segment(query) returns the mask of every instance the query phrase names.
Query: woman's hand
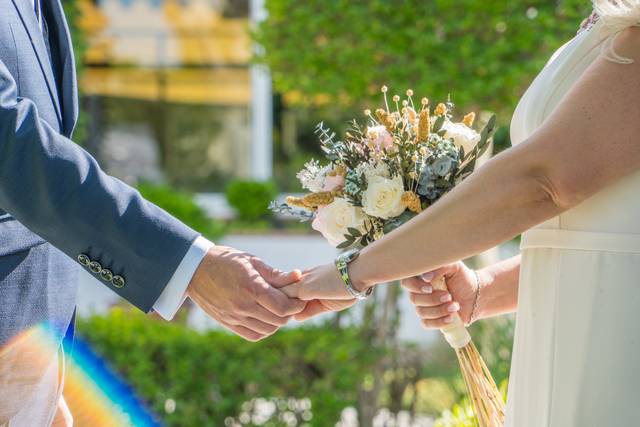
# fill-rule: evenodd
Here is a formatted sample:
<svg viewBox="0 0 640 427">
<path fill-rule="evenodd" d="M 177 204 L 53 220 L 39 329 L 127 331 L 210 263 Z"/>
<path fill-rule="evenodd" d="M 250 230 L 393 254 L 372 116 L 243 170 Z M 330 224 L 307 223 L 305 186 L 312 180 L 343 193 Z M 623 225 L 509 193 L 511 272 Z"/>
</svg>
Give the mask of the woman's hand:
<svg viewBox="0 0 640 427">
<path fill-rule="evenodd" d="M 346 300 L 339 300 L 317 299 L 315 300 L 308 301 L 307 305 L 303 311 L 294 315 L 294 318 L 300 322 L 327 312 L 338 312 L 353 306 L 357 301 L 356 299 Z"/>
<path fill-rule="evenodd" d="M 321 299 L 325 300 L 352 300 L 353 296 L 348 291 L 335 265 L 333 264 L 327 264 L 307 270 L 303 273 L 302 278 L 296 283 L 280 289 L 291 298 L 297 298 L 301 300 L 306 301 Z M 353 274 L 353 270 L 350 267 L 350 275 L 353 287 L 359 291 L 365 291 L 365 286 L 360 283 Z"/>
<path fill-rule="evenodd" d="M 478 285 L 476 274 L 463 263 L 459 261 L 442 267 L 422 275 L 403 280 L 401 285 L 410 292 L 410 300 L 416 307 L 416 311 L 424 326 L 429 329 L 439 329 L 451 322 L 453 313 L 458 313 L 465 324 L 469 324 L 476 319 L 471 318 Z M 434 290 L 432 284 L 444 277 L 448 291 Z"/>
<path fill-rule="evenodd" d="M 297 283 L 281 288 L 284 293 L 291 298 L 297 298 L 304 301 L 308 301 L 306 308 L 301 312 L 295 315 L 295 320 L 304 320 L 326 312 L 339 311 L 352 306 L 357 302 L 347 290 L 334 264 L 327 264 L 307 270 L 303 273 L 302 278 Z M 353 284 L 359 292 L 363 290 L 357 282 Z"/>
</svg>

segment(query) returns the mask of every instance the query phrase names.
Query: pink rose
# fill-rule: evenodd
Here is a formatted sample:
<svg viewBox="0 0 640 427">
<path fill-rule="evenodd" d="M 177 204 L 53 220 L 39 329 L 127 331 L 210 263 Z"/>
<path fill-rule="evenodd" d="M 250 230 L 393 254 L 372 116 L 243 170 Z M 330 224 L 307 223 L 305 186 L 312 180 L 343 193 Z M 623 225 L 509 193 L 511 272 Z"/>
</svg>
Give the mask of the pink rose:
<svg viewBox="0 0 640 427">
<path fill-rule="evenodd" d="M 367 131 L 368 145 L 373 149 L 377 151 L 390 150 L 393 146 L 393 139 L 387 130 L 384 125 L 379 125 L 374 127 L 369 127 Z"/>
<path fill-rule="evenodd" d="M 344 186 L 345 180 L 343 176 L 341 175 L 337 175 L 333 176 L 327 175 L 324 182 L 323 191 L 333 191 Z"/>
</svg>

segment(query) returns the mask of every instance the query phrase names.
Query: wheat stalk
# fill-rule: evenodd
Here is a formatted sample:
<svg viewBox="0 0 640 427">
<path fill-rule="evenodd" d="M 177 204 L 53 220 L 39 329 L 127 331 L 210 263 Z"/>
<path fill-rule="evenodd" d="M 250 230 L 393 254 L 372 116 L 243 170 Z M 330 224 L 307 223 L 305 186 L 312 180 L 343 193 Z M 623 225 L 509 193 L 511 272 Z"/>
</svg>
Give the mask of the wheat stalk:
<svg viewBox="0 0 640 427">
<path fill-rule="evenodd" d="M 452 322 L 441 330 L 448 342 L 455 350 L 460 366 L 465 385 L 470 396 L 479 427 L 504 427 L 505 407 L 502 395 L 498 389 L 486 365 L 471 338 L 459 315 L 454 313 Z M 439 290 L 447 290 L 446 283 L 442 279 L 433 283 L 433 288 Z"/>
</svg>

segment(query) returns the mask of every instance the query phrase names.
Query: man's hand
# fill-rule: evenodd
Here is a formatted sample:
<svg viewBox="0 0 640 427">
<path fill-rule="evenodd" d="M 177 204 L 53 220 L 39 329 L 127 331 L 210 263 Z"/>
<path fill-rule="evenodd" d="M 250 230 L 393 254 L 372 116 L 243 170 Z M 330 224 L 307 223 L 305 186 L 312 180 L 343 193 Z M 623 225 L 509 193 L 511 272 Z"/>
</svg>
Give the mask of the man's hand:
<svg viewBox="0 0 640 427">
<path fill-rule="evenodd" d="M 209 315 L 224 326 L 247 340 L 257 341 L 274 333 L 294 315 L 302 311 L 305 307 L 306 303 L 297 299 L 289 298 L 278 288 L 300 280 L 301 274 L 298 270 L 288 273 L 282 272 L 267 265 L 255 257 L 228 247 L 215 246 L 207 254 L 194 274 L 187 291 L 188 296 Z"/>
<path fill-rule="evenodd" d="M 339 311 L 343 310 L 352 306 L 357 302 L 347 290 L 334 264 L 328 264 L 305 271 L 300 281 L 296 283 L 280 289 L 290 297 L 308 301 L 307 305 L 303 311 L 295 315 L 296 320 L 305 320 L 326 312 Z M 359 282 L 354 282 L 354 286 L 359 290 L 363 290 L 363 286 Z"/>
</svg>

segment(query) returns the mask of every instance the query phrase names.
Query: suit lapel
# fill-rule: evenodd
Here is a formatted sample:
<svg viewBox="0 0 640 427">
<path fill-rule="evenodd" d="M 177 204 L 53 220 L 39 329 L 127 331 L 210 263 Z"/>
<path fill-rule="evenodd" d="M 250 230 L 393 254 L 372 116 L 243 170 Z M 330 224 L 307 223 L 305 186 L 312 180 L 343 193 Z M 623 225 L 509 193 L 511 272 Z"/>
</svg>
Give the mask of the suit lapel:
<svg viewBox="0 0 640 427">
<path fill-rule="evenodd" d="M 42 33 L 34 12 L 32 9 L 28 0 L 12 0 L 13 3 L 29 36 L 31 43 L 36 55 L 41 70 L 44 75 L 51 98 L 53 102 L 58 119 L 61 124 L 63 123 L 60 105 L 51 63 Z"/>
<path fill-rule="evenodd" d="M 76 124 L 78 116 L 78 94 L 76 70 L 72 43 L 68 26 L 60 0 L 44 0 L 51 12 L 51 16 L 56 29 L 55 34 L 58 36 L 54 43 L 57 43 L 61 57 L 62 70 L 62 95 L 63 126 L 65 134 L 70 136 Z"/>
</svg>

